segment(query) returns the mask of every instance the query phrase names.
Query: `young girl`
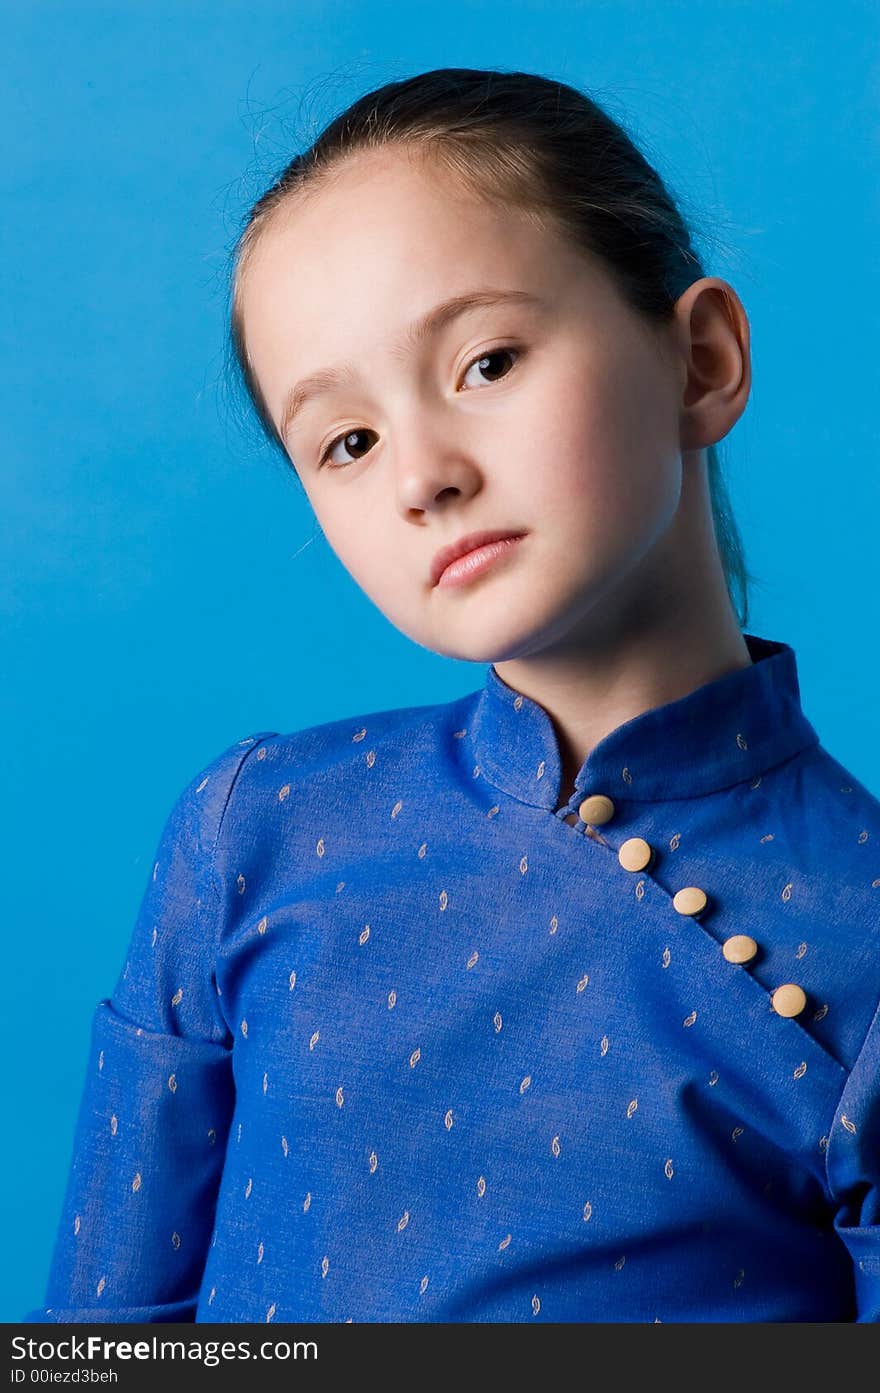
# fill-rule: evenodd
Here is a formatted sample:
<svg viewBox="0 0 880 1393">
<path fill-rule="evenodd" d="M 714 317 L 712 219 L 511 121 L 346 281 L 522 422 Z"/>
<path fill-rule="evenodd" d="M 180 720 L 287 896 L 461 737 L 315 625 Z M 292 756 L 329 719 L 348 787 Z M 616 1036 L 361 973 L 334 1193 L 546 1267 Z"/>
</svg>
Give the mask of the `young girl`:
<svg viewBox="0 0 880 1393">
<path fill-rule="evenodd" d="M 744 412 L 750 388 L 749 323 L 735 291 L 702 269 L 668 191 L 622 129 L 579 90 L 532 74 L 443 68 L 380 88 L 339 116 L 256 204 L 236 249 L 230 341 L 261 424 L 295 470 L 334 553 L 390 621 L 426 649 L 488 666 L 480 688 L 450 703 L 384 710 L 286 734 L 259 732 L 230 746 L 187 784 L 167 820 L 117 987 L 97 1008 L 72 1166 L 44 1305 L 30 1321 L 725 1322 L 880 1321 L 880 802 L 825 750 L 801 707 L 794 649 L 744 631 L 734 598 L 748 579 L 714 451 Z"/>
</svg>

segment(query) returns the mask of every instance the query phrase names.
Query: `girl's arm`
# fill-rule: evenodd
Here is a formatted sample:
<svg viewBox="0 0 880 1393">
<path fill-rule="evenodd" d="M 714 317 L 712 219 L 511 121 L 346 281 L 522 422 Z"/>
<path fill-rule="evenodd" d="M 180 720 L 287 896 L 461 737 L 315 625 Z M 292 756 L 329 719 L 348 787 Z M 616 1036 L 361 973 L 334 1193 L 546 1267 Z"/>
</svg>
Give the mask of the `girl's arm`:
<svg viewBox="0 0 880 1393">
<path fill-rule="evenodd" d="M 879 1007 L 847 1081 L 827 1133 L 826 1166 L 831 1190 L 839 1205 L 834 1222 L 835 1230 L 847 1246 L 853 1262 L 858 1322 L 880 1323 L 880 1011 Z"/>
<path fill-rule="evenodd" d="M 194 1322 L 203 1271 L 212 1235 L 215 1206 L 233 1108 L 232 1038 L 220 1009 L 213 968 L 224 915 L 212 864 L 223 816 L 241 767 L 263 738 L 258 734 L 232 746 L 201 771 L 178 798 L 164 826 L 129 945 L 128 955 L 112 996 L 96 1004 L 86 1073 L 74 1138 L 73 1154 L 43 1305 L 22 1317 L 30 1322 Z"/>
</svg>

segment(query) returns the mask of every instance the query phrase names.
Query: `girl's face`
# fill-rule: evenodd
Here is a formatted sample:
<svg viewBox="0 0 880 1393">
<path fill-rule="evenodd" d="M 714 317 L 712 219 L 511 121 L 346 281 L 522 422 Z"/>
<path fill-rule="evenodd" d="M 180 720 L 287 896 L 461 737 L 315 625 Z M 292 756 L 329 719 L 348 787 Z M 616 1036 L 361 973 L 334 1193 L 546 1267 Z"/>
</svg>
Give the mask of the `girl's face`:
<svg viewBox="0 0 880 1393">
<path fill-rule="evenodd" d="M 612 596 L 625 594 L 677 513 L 682 481 L 680 418 L 684 361 L 666 350 L 663 335 L 626 306 L 601 266 L 516 211 L 507 212 L 464 191 L 454 180 L 390 147 L 349 159 L 320 190 L 278 212 L 256 246 L 241 289 L 249 357 L 272 415 L 330 546 L 360 587 L 396 627 L 429 651 L 484 663 L 572 646 L 595 625 Z M 462 585 L 435 585 L 431 565 L 439 549 L 482 529 L 524 533 L 497 563 Z M 407 328 L 450 297 L 491 292 L 516 296 L 450 316 L 431 333 L 408 342 Z M 292 388 L 327 368 L 339 376 L 308 397 L 285 425 Z"/>
</svg>

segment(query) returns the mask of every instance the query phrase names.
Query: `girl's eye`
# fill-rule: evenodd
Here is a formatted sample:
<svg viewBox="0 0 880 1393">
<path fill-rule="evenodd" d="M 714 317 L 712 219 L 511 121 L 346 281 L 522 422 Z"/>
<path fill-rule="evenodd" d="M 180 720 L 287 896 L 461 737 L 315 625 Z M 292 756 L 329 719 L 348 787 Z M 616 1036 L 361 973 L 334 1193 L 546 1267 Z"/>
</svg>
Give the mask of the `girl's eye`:
<svg viewBox="0 0 880 1393">
<path fill-rule="evenodd" d="M 490 383 L 509 374 L 510 368 L 504 369 L 503 364 L 505 359 L 515 362 L 521 355 L 521 350 L 509 347 L 499 347 L 481 355 L 470 362 L 462 380 L 464 382 L 471 371 L 475 369 L 492 374 Z M 339 435 L 330 441 L 320 456 L 319 465 L 327 464 L 328 468 L 344 468 L 353 461 L 333 461 L 329 458 L 336 446 L 342 444 L 347 449 L 358 448 L 349 444 L 358 438 L 376 433 L 364 428 L 358 428 Z M 502 366 L 499 371 L 499 362 Z"/>
<path fill-rule="evenodd" d="M 470 363 L 463 379 L 463 382 L 474 367 L 482 371 L 488 371 L 493 374 L 491 381 L 497 380 L 498 376 L 505 377 L 510 370 L 498 372 L 497 365 L 500 359 L 502 363 L 505 358 L 515 360 L 520 356 L 520 351 L 510 347 L 499 347 L 481 355 Z"/>
<path fill-rule="evenodd" d="M 319 464 L 327 464 L 329 468 L 345 468 L 348 462 L 337 463 L 330 461 L 330 455 L 337 445 L 344 444 L 346 448 L 351 448 L 348 443 L 360 437 L 375 433 L 364 429 L 356 429 L 342 434 L 334 438 L 327 446 L 320 457 Z"/>
</svg>

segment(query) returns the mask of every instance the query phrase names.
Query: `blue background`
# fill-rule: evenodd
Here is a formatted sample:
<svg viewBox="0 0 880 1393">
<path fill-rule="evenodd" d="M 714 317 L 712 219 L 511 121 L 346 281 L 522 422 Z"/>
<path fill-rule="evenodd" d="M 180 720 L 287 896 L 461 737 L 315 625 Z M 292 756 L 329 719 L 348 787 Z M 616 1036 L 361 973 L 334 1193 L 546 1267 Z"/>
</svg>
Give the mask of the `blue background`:
<svg viewBox="0 0 880 1393">
<path fill-rule="evenodd" d="M 482 684 L 485 668 L 430 654 L 396 631 L 356 587 L 316 528 L 306 499 L 232 401 L 223 382 L 226 272 L 240 217 L 296 150 L 354 97 L 384 82 L 437 66 L 525 68 L 581 86 L 624 123 L 695 219 L 708 270 L 735 285 L 752 323 L 753 387 L 746 413 L 724 442 L 729 483 L 755 585 L 748 630 L 796 647 L 804 707 L 827 749 L 880 796 L 880 633 L 877 622 L 880 481 L 874 420 L 880 217 L 880 12 L 874 3 L 521 3 L 447 3 L 436 11 L 406 3 L 61 2 L 8 0 L 0 8 L 3 113 L 2 502 L 3 746 L 6 1072 L 0 1318 L 10 1323 L 41 1300 L 64 1189 L 94 1007 L 116 979 L 165 815 L 189 778 L 226 746 L 258 729 L 291 730 L 354 713 L 451 699 Z"/>
</svg>

